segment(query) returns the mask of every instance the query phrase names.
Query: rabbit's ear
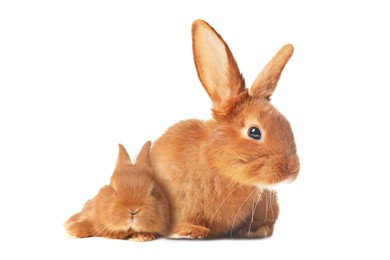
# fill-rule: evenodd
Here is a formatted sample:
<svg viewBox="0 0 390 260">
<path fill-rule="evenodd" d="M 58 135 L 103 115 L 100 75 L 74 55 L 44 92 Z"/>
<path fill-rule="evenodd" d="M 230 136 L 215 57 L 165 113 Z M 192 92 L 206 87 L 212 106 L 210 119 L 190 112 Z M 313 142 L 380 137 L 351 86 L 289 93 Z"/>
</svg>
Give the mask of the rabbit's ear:
<svg viewBox="0 0 390 260">
<path fill-rule="evenodd" d="M 230 104 L 232 100 L 245 90 L 245 83 L 234 58 L 228 46 L 221 37 L 209 24 L 202 20 L 195 20 L 192 25 L 192 36 L 193 54 L 198 76 L 201 82 L 213 103 L 213 109 L 223 114 L 226 107 Z"/>
<path fill-rule="evenodd" d="M 122 144 L 118 144 L 119 148 L 119 151 L 117 159 L 115 168 L 110 180 L 110 186 L 115 190 L 117 190 L 117 186 L 121 181 L 123 176 L 125 176 L 128 171 L 128 167 L 132 165 L 131 159 L 127 152 L 125 148 Z"/>
<path fill-rule="evenodd" d="M 119 169 L 123 167 L 123 166 L 130 165 L 132 164 L 131 160 L 125 148 L 122 144 L 118 144 L 119 148 L 119 152 L 116 164 L 116 169 Z"/>
<path fill-rule="evenodd" d="M 255 80 L 249 92 L 251 96 L 261 97 L 269 100 L 275 89 L 281 74 L 286 64 L 292 55 L 294 50 L 293 46 L 291 44 L 287 44 L 279 50 L 277 54 L 272 58 L 259 74 Z"/>
<path fill-rule="evenodd" d="M 151 165 L 150 157 L 150 153 L 151 141 L 147 141 L 143 146 L 139 154 L 138 155 L 136 162 L 137 164 L 140 163 L 145 164 L 149 166 Z"/>
</svg>

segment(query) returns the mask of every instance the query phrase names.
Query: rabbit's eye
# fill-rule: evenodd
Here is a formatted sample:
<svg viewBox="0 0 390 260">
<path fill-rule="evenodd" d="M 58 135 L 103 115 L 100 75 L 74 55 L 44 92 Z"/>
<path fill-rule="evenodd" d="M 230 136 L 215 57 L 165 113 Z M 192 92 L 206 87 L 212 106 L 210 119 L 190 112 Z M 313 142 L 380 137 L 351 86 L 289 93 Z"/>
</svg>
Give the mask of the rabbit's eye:
<svg viewBox="0 0 390 260">
<path fill-rule="evenodd" d="M 252 138 L 253 139 L 257 140 L 261 140 L 262 135 L 260 129 L 257 127 L 250 127 L 248 130 L 248 136 Z"/>
<path fill-rule="evenodd" d="M 151 187 L 153 188 L 150 190 L 150 195 L 154 197 L 157 195 L 157 191 L 155 187 Z"/>
</svg>

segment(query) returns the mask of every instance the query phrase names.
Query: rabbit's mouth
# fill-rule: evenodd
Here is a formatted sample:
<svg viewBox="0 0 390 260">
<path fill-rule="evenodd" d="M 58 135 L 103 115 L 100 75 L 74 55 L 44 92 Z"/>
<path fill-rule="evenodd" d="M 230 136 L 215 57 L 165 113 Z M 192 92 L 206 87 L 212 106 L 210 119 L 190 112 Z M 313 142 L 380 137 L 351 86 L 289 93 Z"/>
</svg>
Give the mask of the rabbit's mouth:
<svg viewBox="0 0 390 260">
<path fill-rule="evenodd" d="M 290 174 L 282 181 L 279 183 L 284 183 L 288 184 L 294 182 L 298 175 L 299 171 L 299 170 L 291 172 L 290 173 Z"/>
<path fill-rule="evenodd" d="M 128 229 L 133 229 L 131 230 L 137 231 L 139 230 L 138 223 L 136 220 L 130 220 L 128 224 Z"/>
<path fill-rule="evenodd" d="M 297 177 L 299 173 L 300 169 L 300 164 L 298 156 L 296 154 L 292 154 L 294 155 L 286 156 L 286 166 L 288 173 L 288 175 L 285 181 L 286 181 L 289 183 L 293 182 Z"/>
<path fill-rule="evenodd" d="M 265 161 L 254 163 L 258 166 L 253 168 L 257 169 L 254 172 L 256 176 L 255 178 L 257 186 L 265 187 L 269 187 L 281 183 L 290 183 L 294 181 L 297 177 L 299 173 L 300 167 L 298 155 L 294 154 L 289 156 L 277 156 L 269 158 Z"/>
<path fill-rule="evenodd" d="M 277 172 L 276 177 L 277 175 L 277 183 L 290 183 L 294 181 L 297 177 L 299 173 L 300 167 L 299 159 L 297 155 L 293 154 L 294 155 L 284 156 L 284 157 L 280 162 Z"/>
<path fill-rule="evenodd" d="M 299 159 L 295 152 L 292 152 L 288 154 L 280 154 L 264 156 L 260 156 L 253 158 L 242 156 L 235 156 L 229 164 L 218 164 L 219 171 L 229 178 L 236 182 L 248 185 L 254 185 L 264 187 L 268 187 L 284 182 L 292 182 L 297 178 L 300 168 Z"/>
</svg>

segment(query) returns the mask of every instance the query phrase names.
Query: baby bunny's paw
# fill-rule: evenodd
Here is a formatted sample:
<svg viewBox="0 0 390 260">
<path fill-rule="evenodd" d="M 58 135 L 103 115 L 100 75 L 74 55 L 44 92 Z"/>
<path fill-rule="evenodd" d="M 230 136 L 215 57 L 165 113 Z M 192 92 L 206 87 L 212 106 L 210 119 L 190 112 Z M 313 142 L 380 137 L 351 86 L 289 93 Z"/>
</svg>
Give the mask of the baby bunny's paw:
<svg viewBox="0 0 390 260">
<path fill-rule="evenodd" d="M 132 241 L 137 242 L 141 242 L 150 241 L 155 239 L 158 238 L 158 235 L 153 233 L 149 233 L 137 232 L 139 233 L 134 233 L 130 235 L 129 240 Z"/>
</svg>

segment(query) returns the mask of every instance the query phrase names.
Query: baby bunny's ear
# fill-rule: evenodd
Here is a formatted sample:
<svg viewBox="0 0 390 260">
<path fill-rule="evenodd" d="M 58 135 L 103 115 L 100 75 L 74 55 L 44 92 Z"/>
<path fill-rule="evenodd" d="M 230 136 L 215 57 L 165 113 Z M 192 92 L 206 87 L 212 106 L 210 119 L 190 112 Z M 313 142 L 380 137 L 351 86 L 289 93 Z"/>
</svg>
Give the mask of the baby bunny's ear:
<svg viewBox="0 0 390 260">
<path fill-rule="evenodd" d="M 150 153 L 151 141 L 147 141 L 143 146 L 139 154 L 138 155 L 136 162 L 138 165 L 138 163 L 142 163 L 150 166 L 151 165 L 150 158 Z"/>
<path fill-rule="evenodd" d="M 291 44 L 287 44 L 279 50 L 279 51 L 268 63 L 259 74 L 255 80 L 251 88 L 249 93 L 253 96 L 265 98 L 265 99 L 269 100 L 275 89 L 281 74 L 286 64 L 292 55 L 294 50 L 293 46 Z"/>
<path fill-rule="evenodd" d="M 198 76 L 203 86 L 211 99 L 213 103 L 213 109 L 220 113 L 224 114 L 225 110 L 232 102 L 232 100 L 245 90 L 245 83 L 234 58 L 228 46 L 222 38 L 209 24 L 202 20 L 195 20 L 192 25 L 192 40 L 194 60 Z"/>
<path fill-rule="evenodd" d="M 110 180 L 110 186 L 116 190 L 117 185 L 121 179 L 121 176 L 123 176 L 123 174 L 127 172 L 128 166 L 132 165 L 131 159 L 130 158 L 125 148 L 122 144 L 118 144 L 119 148 L 119 152 L 114 172 Z"/>
<path fill-rule="evenodd" d="M 132 164 L 131 160 L 125 148 L 122 144 L 119 144 L 119 152 L 116 164 L 116 168 L 118 169 L 124 167 L 122 166 L 130 165 Z"/>
</svg>

